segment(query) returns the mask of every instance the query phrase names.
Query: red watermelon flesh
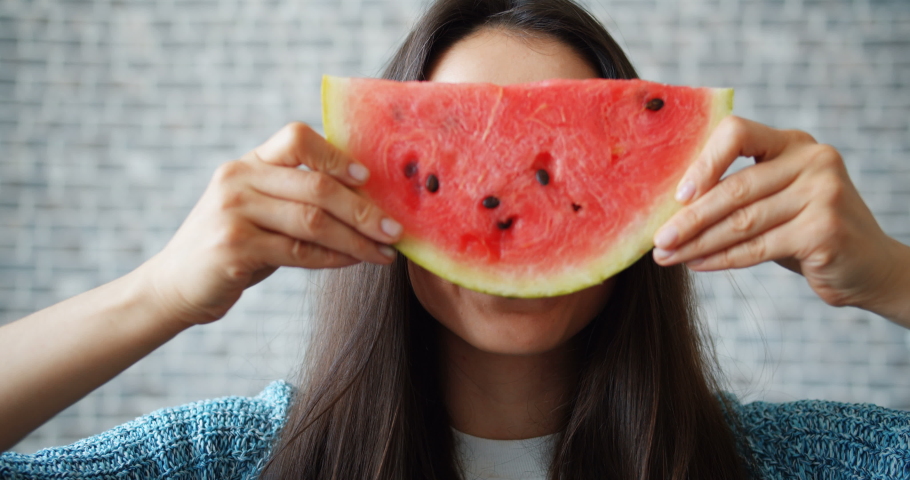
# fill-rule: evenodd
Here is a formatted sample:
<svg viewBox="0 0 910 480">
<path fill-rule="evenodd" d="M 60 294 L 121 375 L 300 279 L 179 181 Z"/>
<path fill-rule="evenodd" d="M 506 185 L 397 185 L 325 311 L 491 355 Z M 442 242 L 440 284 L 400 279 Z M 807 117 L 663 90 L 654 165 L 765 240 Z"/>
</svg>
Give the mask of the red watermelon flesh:
<svg viewBox="0 0 910 480">
<path fill-rule="evenodd" d="M 694 161 L 713 128 L 732 108 L 732 90 L 682 87 L 637 80 L 557 80 L 515 85 L 387 81 L 326 76 L 323 83 L 323 115 L 327 139 L 370 168 L 371 177 L 361 191 L 404 226 L 404 235 L 395 247 L 413 261 L 442 278 L 471 289 L 504 296 L 537 297 L 565 294 L 599 283 L 633 263 L 652 248 L 652 233 L 680 207 L 673 199 L 676 185 L 689 165 Z"/>
</svg>

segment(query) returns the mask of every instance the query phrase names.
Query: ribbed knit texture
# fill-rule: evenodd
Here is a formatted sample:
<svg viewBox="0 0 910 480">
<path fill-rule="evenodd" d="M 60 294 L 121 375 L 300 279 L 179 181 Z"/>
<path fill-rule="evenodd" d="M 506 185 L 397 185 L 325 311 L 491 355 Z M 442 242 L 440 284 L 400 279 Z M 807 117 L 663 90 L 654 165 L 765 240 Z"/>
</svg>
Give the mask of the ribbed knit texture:
<svg viewBox="0 0 910 480">
<path fill-rule="evenodd" d="M 783 403 L 755 402 L 737 407 L 747 432 L 747 440 L 759 464 L 762 478 L 776 479 L 793 478 L 820 479 L 910 479 L 910 412 L 888 409 L 870 404 L 851 404 L 811 400 Z"/>
<path fill-rule="evenodd" d="M 45 449 L 30 455 L 7 453 L 0 455 L 0 480 L 75 478 L 89 480 L 112 479 L 207 479 L 216 480 L 251 479 L 257 476 L 267 459 L 272 440 L 285 423 L 292 387 L 284 382 L 276 381 L 254 398 L 230 397 L 197 402 L 173 408 L 162 409 L 68 446 Z"/>
<path fill-rule="evenodd" d="M 272 442 L 284 424 L 293 389 L 289 384 L 279 381 L 271 384 L 255 398 L 229 397 L 160 410 L 100 434 L 64 447 L 45 449 L 31 455 L 8 453 L 0 455 L 0 479 L 54 479 L 69 478 L 92 479 L 255 479 L 268 457 Z M 751 447 L 758 463 L 758 475 L 764 479 L 910 479 L 910 412 L 888 409 L 868 404 L 851 404 L 823 401 L 799 401 L 779 404 L 759 402 L 744 405 L 734 403 L 747 431 L 744 443 Z"/>
</svg>

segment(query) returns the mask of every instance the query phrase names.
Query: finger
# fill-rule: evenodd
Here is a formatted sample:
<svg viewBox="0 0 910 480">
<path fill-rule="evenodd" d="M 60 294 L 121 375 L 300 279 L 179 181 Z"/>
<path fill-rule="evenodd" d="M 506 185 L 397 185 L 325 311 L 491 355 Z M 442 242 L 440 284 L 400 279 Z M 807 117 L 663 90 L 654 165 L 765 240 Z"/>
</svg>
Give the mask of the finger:
<svg viewBox="0 0 910 480">
<path fill-rule="evenodd" d="M 680 203 L 687 203 L 709 191 L 718 181 L 736 159 L 741 156 L 754 157 L 759 162 L 776 157 L 784 150 L 794 133 L 774 129 L 759 123 L 734 116 L 730 116 L 722 120 L 709 138 L 698 158 L 687 170 L 677 187 L 676 198 Z"/>
<path fill-rule="evenodd" d="M 711 271 L 729 269 L 745 268 L 769 261 L 790 257 L 796 253 L 790 241 L 798 232 L 792 227 L 792 223 L 785 223 L 760 235 L 705 257 L 689 261 L 685 264 L 691 269 L 697 271 Z"/>
<path fill-rule="evenodd" d="M 273 233 L 268 233 L 258 237 L 254 245 L 262 256 L 262 260 L 271 266 L 288 266 L 314 269 L 343 267 L 360 263 L 360 260 L 345 254 L 315 244 Z"/>
<path fill-rule="evenodd" d="M 307 242 L 314 243 L 364 261 L 383 264 L 389 263 L 396 253 L 391 247 L 376 242 L 357 232 L 317 206 L 281 200 L 255 193 L 242 205 L 243 215 L 260 228 L 279 233 Z"/>
<path fill-rule="evenodd" d="M 760 235 L 796 218 L 805 207 L 808 201 L 793 201 L 792 196 L 777 194 L 752 203 L 734 211 L 729 215 L 702 232 L 690 241 L 683 243 L 675 250 L 654 249 L 654 260 L 661 265 L 671 265 L 709 256 Z"/>
<path fill-rule="evenodd" d="M 747 205 L 786 189 L 798 177 L 800 169 L 796 162 L 782 162 L 778 164 L 760 164 L 746 168 L 727 177 L 704 195 L 672 216 L 654 235 L 654 245 L 663 250 L 671 250 L 687 242 L 709 227 L 727 217 L 732 213 Z"/>
<path fill-rule="evenodd" d="M 363 165 L 356 161 L 334 146 L 330 144 L 310 127 L 303 123 L 295 122 L 287 125 L 265 142 L 250 152 L 245 158 L 262 161 L 274 165 L 289 167 L 305 166 L 312 170 L 322 172 L 337 178 L 347 185 L 355 186 L 362 185 L 369 176 L 369 170 Z"/>
<path fill-rule="evenodd" d="M 331 215 L 365 235 L 378 242 L 389 243 L 396 243 L 403 230 L 401 225 L 381 210 L 370 200 L 358 195 L 327 174 L 286 169 L 265 164 L 264 168 L 256 168 L 249 177 L 252 188 L 259 192 L 272 197 L 313 205 L 328 211 Z"/>
</svg>

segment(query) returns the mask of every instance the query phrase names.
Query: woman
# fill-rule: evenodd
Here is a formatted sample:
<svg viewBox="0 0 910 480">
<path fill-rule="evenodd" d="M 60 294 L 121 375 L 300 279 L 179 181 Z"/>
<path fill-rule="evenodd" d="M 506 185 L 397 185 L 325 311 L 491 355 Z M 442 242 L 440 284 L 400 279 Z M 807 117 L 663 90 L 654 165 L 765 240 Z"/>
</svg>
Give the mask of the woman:
<svg viewBox="0 0 910 480">
<path fill-rule="evenodd" d="M 75 445 L 30 456 L 0 456 L 0 476 L 55 474 L 149 477 L 378 478 L 492 478 L 483 462 L 506 464 L 496 478 L 767 478 L 907 475 L 907 414 L 874 407 L 818 402 L 742 405 L 719 393 L 695 323 L 687 271 L 743 267 L 772 260 L 802 274 L 826 303 L 858 306 L 910 327 L 910 302 L 899 295 L 909 286 L 910 249 L 884 235 L 850 183 L 838 153 L 801 132 L 781 131 L 733 117 L 721 124 L 681 184 L 676 198 L 686 206 L 655 234 L 655 251 L 612 279 L 574 294 L 546 299 L 509 299 L 472 292 L 443 281 L 388 249 L 402 231 L 391 217 L 350 190 L 368 180 L 369 172 L 301 124 L 290 125 L 243 158 L 221 166 L 196 208 L 165 249 L 129 275 L 0 329 L 4 391 L 0 396 L 0 444 L 6 447 L 182 330 L 221 318 L 244 290 L 283 266 L 333 268 L 318 315 L 319 325 L 298 392 L 278 382 L 254 399 L 215 400 L 163 411 Z M 553 78 L 636 77 L 631 65 L 600 24 L 567 0 L 511 1 L 442 0 L 433 5 L 392 60 L 384 77 L 401 80 L 513 83 Z M 755 157 L 758 163 L 719 182 L 721 175 L 738 155 Z"/>
</svg>

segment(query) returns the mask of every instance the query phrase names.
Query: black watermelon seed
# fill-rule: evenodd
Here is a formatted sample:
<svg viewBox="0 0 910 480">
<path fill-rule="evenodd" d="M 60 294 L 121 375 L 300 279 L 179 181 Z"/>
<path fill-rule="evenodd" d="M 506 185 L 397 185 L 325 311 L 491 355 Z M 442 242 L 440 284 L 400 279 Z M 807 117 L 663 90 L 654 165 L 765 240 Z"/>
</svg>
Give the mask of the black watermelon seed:
<svg viewBox="0 0 910 480">
<path fill-rule="evenodd" d="M 500 202 L 499 199 L 493 196 L 489 196 L 485 198 L 484 198 L 482 202 L 482 204 L 485 208 L 492 209 L 498 207 Z"/>
<path fill-rule="evenodd" d="M 655 98 L 649 101 L 648 101 L 646 105 L 646 109 L 653 111 L 657 111 L 661 109 L 664 105 L 664 101 L 659 98 Z"/>
<path fill-rule="evenodd" d="M 511 227 L 513 220 L 512 218 L 508 218 L 506 221 L 502 222 L 497 222 L 497 227 L 502 230 L 505 230 Z"/>
<path fill-rule="evenodd" d="M 418 167 L 417 162 L 412 161 L 406 164 L 404 168 L 404 175 L 408 178 L 413 177 L 418 171 Z"/>
<path fill-rule="evenodd" d="M 426 188 L 429 192 L 434 193 L 438 190 L 439 186 L 439 182 L 436 176 L 432 174 L 430 174 L 427 179 L 426 184 Z"/>
<path fill-rule="evenodd" d="M 536 173 L 536 178 L 539 183 L 544 186 L 548 184 L 550 180 L 549 175 L 547 171 L 543 169 L 539 169 Z"/>
<path fill-rule="evenodd" d="M 581 205 L 580 205 L 573 203 L 572 205 L 573 211 L 577 212 L 578 211 L 582 208 Z"/>
</svg>

